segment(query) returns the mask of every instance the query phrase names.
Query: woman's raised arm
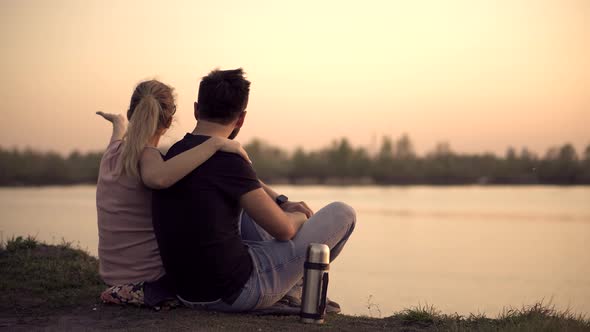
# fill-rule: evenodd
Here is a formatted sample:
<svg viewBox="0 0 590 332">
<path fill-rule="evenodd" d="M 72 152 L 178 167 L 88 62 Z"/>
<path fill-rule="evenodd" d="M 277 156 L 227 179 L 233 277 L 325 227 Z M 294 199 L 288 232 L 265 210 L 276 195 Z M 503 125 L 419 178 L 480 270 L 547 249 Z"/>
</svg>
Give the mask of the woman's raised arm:
<svg viewBox="0 0 590 332">
<path fill-rule="evenodd" d="M 112 143 L 113 141 L 120 140 L 124 137 L 127 127 L 127 120 L 123 115 L 119 114 L 105 113 L 99 110 L 96 114 L 101 116 L 105 119 L 113 124 L 113 129 L 111 138 L 109 143 Z"/>
<path fill-rule="evenodd" d="M 238 154 L 248 161 L 250 160 L 246 152 L 238 142 L 218 137 L 211 137 L 207 141 L 168 160 L 164 161 L 159 151 L 154 148 L 146 148 L 143 152 L 140 161 L 140 171 L 142 180 L 145 185 L 154 189 L 159 189 L 168 188 L 198 167 L 212 156 L 219 150 Z"/>
</svg>

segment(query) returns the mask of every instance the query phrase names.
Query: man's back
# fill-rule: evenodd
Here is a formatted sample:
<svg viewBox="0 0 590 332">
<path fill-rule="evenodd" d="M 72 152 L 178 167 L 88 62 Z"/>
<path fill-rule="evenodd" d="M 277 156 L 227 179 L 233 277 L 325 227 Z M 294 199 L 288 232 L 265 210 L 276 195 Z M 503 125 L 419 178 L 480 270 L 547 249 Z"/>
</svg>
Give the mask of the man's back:
<svg viewBox="0 0 590 332">
<path fill-rule="evenodd" d="M 155 192 L 153 199 L 153 217 L 154 227 L 165 269 L 176 284 L 178 294 L 186 300 L 199 302 L 212 301 L 232 294 L 241 288 L 252 272 L 252 262 L 246 246 L 242 243 L 238 228 L 238 223 L 240 212 L 239 197 L 250 191 L 261 187 L 250 164 L 237 155 L 219 152 L 169 189 Z M 165 158 L 169 159 L 206 141 L 209 136 L 204 136 L 187 134 L 182 140 L 173 145 Z"/>
</svg>

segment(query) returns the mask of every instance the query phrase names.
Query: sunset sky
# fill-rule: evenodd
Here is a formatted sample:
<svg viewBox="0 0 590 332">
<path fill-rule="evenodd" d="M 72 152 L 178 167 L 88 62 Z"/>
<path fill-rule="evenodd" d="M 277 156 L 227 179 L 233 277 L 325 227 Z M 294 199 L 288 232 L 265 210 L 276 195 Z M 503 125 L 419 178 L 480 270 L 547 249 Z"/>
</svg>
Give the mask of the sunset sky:
<svg viewBox="0 0 590 332">
<path fill-rule="evenodd" d="M 243 67 L 252 83 L 247 121 L 238 139 L 245 143 L 256 137 L 292 151 L 298 145 L 310 150 L 328 145 L 335 138 L 348 137 L 353 145 L 374 149 L 381 136 L 409 134 L 420 154 L 432 149 L 436 142 L 448 141 L 456 152 L 504 152 L 510 144 L 518 148 L 525 146 L 541 154 L 552 145 L 572 142 L 579 151 L 590 143 L 590 0 L 520 0 L 294 1 L 61 1 L 0 0 L 0 40 L 1 44 L 0 79 L 0 147 L 18 146 L 67 153 L 75 149 L 84 151 L 104 149 L 111 128 L 94 113 L 99 110 L 125 113 L 134 86 L 143 79 L 156 78 L 176 88 L 178 109 L 176 120 L 164 143 L 172 143 L 194 128 L 192 109 L 200 78 L 214 68 L 226 69 Z"/>
</svg>

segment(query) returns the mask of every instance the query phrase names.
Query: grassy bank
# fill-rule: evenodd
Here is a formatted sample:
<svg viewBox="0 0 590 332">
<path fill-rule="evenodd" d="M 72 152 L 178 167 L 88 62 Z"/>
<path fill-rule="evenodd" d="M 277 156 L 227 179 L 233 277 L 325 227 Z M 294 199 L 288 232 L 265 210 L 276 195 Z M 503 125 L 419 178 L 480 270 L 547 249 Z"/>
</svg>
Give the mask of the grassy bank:
<svg viewBox="0 0 590 332">
<path fill-rule="evenodd" d="M 198 311 L 182 308 L 157 312 L 144 308 L 102 305 L 97 297 L 105 287 L 98 276 L 98 260 L 67 243 L 52 245 L 40 243 L 32 238 L 15 238 L 2 245 L 0 249 L 0 329 L 20 330 L 43 329 L 72 330 L 98 330 L 109 329 L 132 330 L 251 330 L 259 331 L 282 330 L 351 330 L 456 331 L 590 331 L 590 319 L 567 311 L 559 311 L 550 306 L 537 304 L 517 309 L 507 309 L 497 318 L 493 319 L 480 315 L 459 316 L 441 313 L 434 306 L 420 306 L 406 309 L 387 318 L 375 318 L 341 315 L 329 316 L 323 326 L 314 326 L 299 324 L 297 316 L 259 316 L 248 314 L 227 314 Z"/>
</svg>

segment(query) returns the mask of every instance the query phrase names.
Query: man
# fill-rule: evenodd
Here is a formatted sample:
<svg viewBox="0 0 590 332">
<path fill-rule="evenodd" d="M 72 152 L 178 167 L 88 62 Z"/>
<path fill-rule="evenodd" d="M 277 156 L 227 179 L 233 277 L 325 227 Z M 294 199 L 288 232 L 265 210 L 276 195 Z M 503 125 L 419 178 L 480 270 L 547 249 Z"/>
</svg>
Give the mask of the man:
<svg viewBox="0 0 590 332">
<path fill-rule="evenodd" d="M 279 195 L 259 181 L 251 165 L 238 155 L 222 152 L 218 152 L 207 161 L 169 189 L 154 192 L 153 215 L 154 227 L 165 269 L 174 282 L 179 299 L 187 305 L 222 311 L 244 311 L 269 307 L 278 301 L 301 280 L 307 246 L 311 243 L 326 243 L 331 249 L 331 261 L 338 255 L 353 230 L 356 219 L 354 209 L 343 203 L 332 203 L 314 214 L 304 203 L 289 202 L 284 195 Z M 194 112 L 197 124 L 193 132 L 172 146 L 165 157 L 170 158 L 204 142 L 212 136 L 235 138 L 245 121 L 250 82 L 245 79 L 241 69 L 223 71 L 215 70 L 202 79 Z"/>
</svg>

